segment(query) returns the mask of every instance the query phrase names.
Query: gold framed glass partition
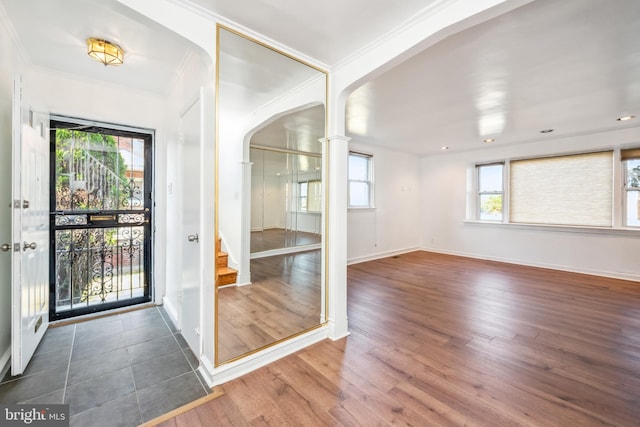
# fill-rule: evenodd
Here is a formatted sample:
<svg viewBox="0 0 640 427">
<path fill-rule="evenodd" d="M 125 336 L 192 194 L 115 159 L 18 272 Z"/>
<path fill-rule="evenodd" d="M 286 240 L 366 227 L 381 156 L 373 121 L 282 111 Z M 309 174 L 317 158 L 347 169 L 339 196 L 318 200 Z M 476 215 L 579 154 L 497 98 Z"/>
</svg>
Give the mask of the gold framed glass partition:
<svg viewBox="0 0 640 427">
<path fill-rule="evenodd" d="M 216 205 L 215 218 L 217 278 L 216 276 L 215 366 L 233 361 L 321 326 L 325 322 L 326 306 L 324 255 L 326 228 L 325 206 L 326 190 L 324 175 L 325 163 L 321 141 L 326 135 L 327 72 L 224 26 L 217 25 L 216 96 Z"/>
</svg>

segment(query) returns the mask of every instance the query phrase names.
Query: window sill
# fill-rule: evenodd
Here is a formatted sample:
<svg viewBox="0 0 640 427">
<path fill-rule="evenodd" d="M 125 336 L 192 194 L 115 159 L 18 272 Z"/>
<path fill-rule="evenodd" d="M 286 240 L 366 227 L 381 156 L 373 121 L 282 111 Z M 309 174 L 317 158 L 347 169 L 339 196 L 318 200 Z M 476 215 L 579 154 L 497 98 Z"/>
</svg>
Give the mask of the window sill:
<svg viewBox="0 0 640 427">
<path fill-rule="evenodd" d="M 612 235 L 622 235 L 630 237 L 640 238 L 640 228 L 624 227 L 601 227 L 579 226 L 556 225 L 536 224 L 512 223 L 508 223 L 489 221 L 465 220 L 464 224 L 475 226 L 494 227 L 511 229 L 530 230 L 540 230 L 557 232 L 591 234 Z"/>
<path fill-rule="evenodd" d="M 372 212 L 376 211 L 376 208 L 374 207 L 349 207 L 348 210 L 350 212 Z"/>
</svg>

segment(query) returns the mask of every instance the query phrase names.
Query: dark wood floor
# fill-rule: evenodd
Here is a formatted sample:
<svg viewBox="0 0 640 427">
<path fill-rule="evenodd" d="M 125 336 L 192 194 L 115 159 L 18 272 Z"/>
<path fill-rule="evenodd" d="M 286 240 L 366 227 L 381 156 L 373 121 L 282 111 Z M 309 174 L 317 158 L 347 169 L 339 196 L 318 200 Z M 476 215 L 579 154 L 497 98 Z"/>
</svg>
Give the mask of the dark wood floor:
<svg viewBox="0 0 640 427">
<path fill-rule="evenodd" d="M 324 341 L 219 387 L 226 394 L 161 424 L 166 427 L 224 425 L 369 426 L 394 424 L 420 426 L 461 425 L 505 426 L 510 425 L 541 426 L 637 426 L 640 422 L 640 283 L 455 257 L 416 251 L 407 255 L 354 265 L 348 268 L 348 305 L 350 337 L 337 341 Z"/>
<path fill-rule="evenodd" d="M 299 253 L 260 258 L 251 260 L 252 284 L 244 286 L 231 286 L 218 289 L 218 361 L 223 362 L 293 335 L 318 325 L 321 321 L 321 258 L 320 249 Z"/>
</svg>

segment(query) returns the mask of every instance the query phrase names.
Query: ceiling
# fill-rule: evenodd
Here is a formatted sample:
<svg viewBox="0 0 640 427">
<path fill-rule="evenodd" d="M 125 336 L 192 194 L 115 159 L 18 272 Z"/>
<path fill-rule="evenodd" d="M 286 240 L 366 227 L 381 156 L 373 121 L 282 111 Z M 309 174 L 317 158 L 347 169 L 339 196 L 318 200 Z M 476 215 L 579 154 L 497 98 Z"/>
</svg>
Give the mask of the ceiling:
<svg viewBox="0 0 640 427">
<path fill-rule="evenodd" d="M 0 0 L 0 12 L 4 11 L 10 21 L 23 53 L 34 66 L 142 90 L 162 95 L 168 92 L 179 68 L 191 54 L 200 54 L 200 49 L 190 42 L 171 31 L 114 0 Z M 86 51 L 86 40 L 89 36 L 108 40 L 121 46 L 125 52 L 125 64 L 118 67 L 107 67 L 88 58 Z"/>
<path fill-rule="evenodd" d="M 449 37 L 366 83 L 351 94 L 347 104 L 347 135 L 357 142 L 380 145 L 420 155 L 442 153 L 441 147 L 446 146 L 452 151 L 485 148 L 484 138 L 495 138 L 493 145 L 518 143 L 638 125 L 638 120 L 617 123 L 616 118 L 628 114 L 640 115 L 640 2 L 636 0 L 536 0 L 513 11 Z M 202 53 L 193 44 L 113 0 L 0 0 L 0 13 L 3 8 L 27 57 L 35 66 L 148 91 L 162 95 L 166 93 L 181 66 L 190 55 Z M 178 3 L 190 3 L 235 22 L 331 67 L 428 8 L 440 6 L 450 0 L 405 0 L 398 2 L 383 0 L 326 0 L 322 2 L 302 2 L 294 0 L 173 0 Z M 105 38 L 120 44 L 126 50 L 125 63 L 122 67 L 105 67 L 86 58 L 85 41 L 90 35 Z M 554 129 L 550 134 L 539 134 L 543 129 Z"/>
<path fill-rule="evenodd" d="M 330 66 L 344 59 L 371 42 L 394 29 L 421 11 L 449 0 L 403 0 L 399 1 L 379 0 L 334 0 L 312 1 L 288 0 L 180 0 L 184 3 L 192 3 L 274 40 L 305 55 Z"/>
<path fill-rule="evenodd" d="M 354 91 L 347 102 L 347 134 L 355 141 L 386 146 L 394 149 L 424 155 L 442 152 L 442 146 L 454 150 L 480 149 L 488 144 L 483 139 L 496 139 L 491 144 L 510 144 L 638 125 L 638 119 L 620 123 L 616 118 L 630 114 L 640 116 L 640 0 L 537 0 L 506 14 L 449 37 Z M 554 132 L 540 134 L 549 128 Z"/>
</svg>

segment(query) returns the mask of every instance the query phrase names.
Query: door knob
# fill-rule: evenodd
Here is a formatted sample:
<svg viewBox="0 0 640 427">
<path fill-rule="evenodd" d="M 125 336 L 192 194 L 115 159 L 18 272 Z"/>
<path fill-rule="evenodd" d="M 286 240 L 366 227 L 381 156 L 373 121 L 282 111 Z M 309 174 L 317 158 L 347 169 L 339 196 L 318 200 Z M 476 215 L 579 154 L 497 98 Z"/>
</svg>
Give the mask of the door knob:
<svg viewBox="0 0 640 427">
<path fill-rule="evenodd" d="M 199 237 L 197 233 L 196 234 L 190 235 L 187 238 L 189 242 L 199 242 Z"/>
<path fill-rule="evenodd" d="M 0 250 L 4 252 L 11 250 L 12 246 L 11 244 L 5 243 L 0 246 Z"/>
<path fill-rule="evenodd" d="M 23 247 L 23 249 L 25 252 L 28 248 L 29 249 L 35 250 L 37 247 L 37 243 L 35 242 L 33 242 L 29 244 L 28 242 L 24 242 Z"/>
</svg>

